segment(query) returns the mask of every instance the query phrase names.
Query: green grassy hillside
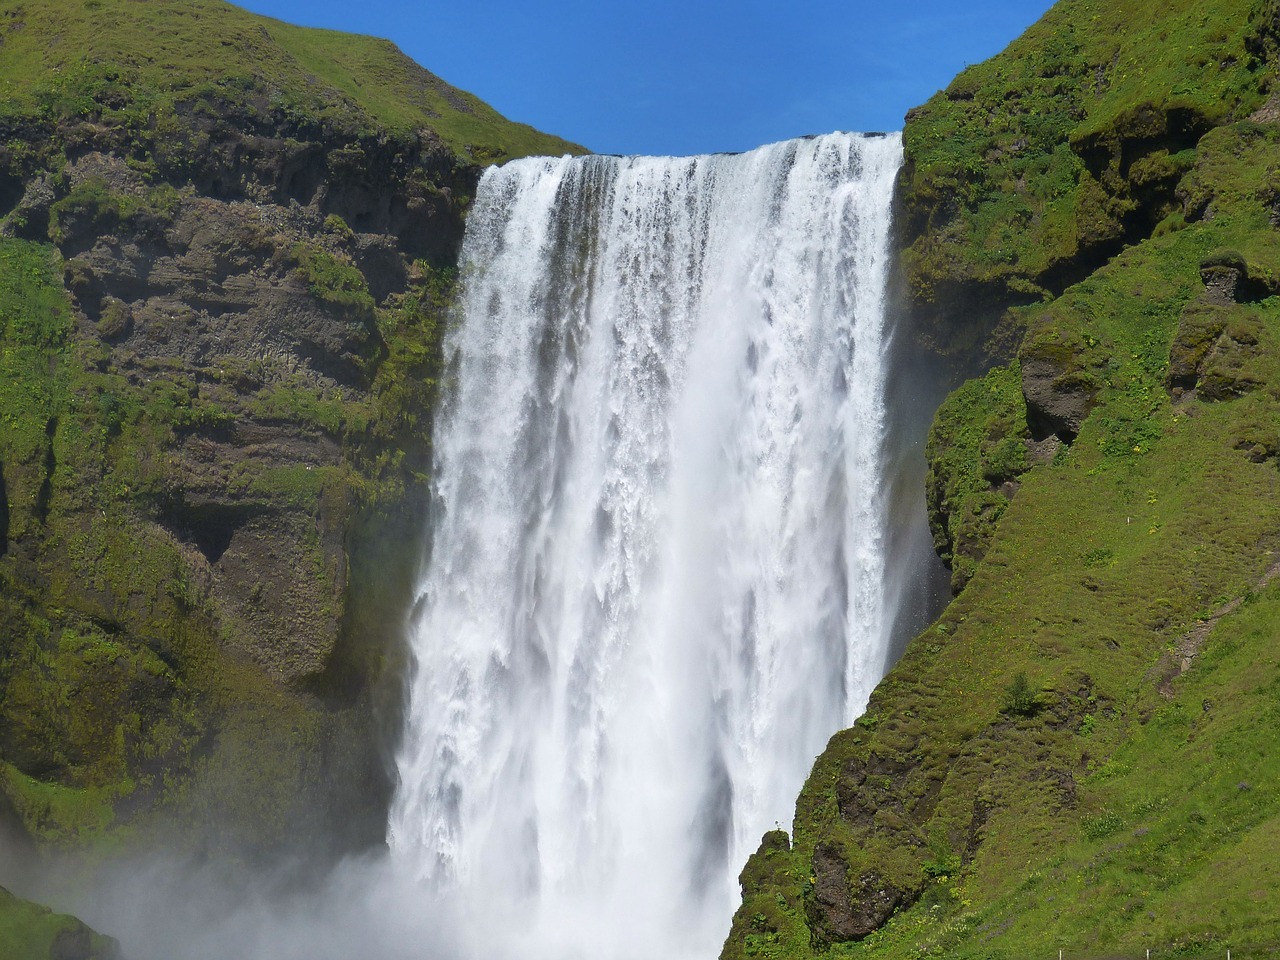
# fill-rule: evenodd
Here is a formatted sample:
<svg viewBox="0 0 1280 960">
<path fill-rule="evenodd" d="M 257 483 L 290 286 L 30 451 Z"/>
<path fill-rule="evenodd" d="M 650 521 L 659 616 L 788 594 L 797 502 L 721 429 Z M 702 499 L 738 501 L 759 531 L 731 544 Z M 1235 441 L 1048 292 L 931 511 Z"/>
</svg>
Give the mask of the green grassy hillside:
<svg viewBox="0 0 1280 960">
<path fill-rule="evenodd" d="M 1252 0 L 1222 0 L 1211 5 L 1181 0 L 1158 5 L 1100 0 L 1062 0 L 998 57 L 966 69 L 946 89 L 909 114 L 903 136 L 907 160 L 902 175 L 903 266 L 912 307 L 931 319 L 935 339 L 946 349 L 972 350 L 985 335 L 979 317 L 1060 294 L 1067 285 L 1082 279 L 1125 246 L 1140 240 L 1178 207 L 1177 186 L 1193 161 L 1195 143 L 1211 127 L 1245 117 L 1262 103 L 1268 76 L 1272 7 Z"/>
<path fill-rule="evenodd" d="M 1165 5 L 1063 1 L 1004 54 L 971 70 L 907 121 L 903 210 L 928 213 L 907 235 L 906 269 L 933 344 L 1014 358 L 951 394 L 936 417 L 929 441 L 931 523 L 959 594 L 936 624 L 912 642 L 855 727 L 832 738 L 799 798 L 793 836 L 771 833 L 742 875 L 744 899 L 723 957 L 927 957 L 1131 956 L 1270 955 L 1280 944 L 1280 766 L 1275 755 L 1280 688 L 1280 248 L 1280 127 L 1269 99 L 1276 14 L 1273 4 Z M 950 285 L 975 313 L 963 328 L 946 329 L 928 299 Z M 1098 191 L 1110 241 L 1085 242 L 1089 195 Z"/>
<path fill-rule="evenodd" d="M 78 920 L 70 916 L 52 913 L 49 909 L 19 899 L 0 886 L 0 954 L 8 960 L 117 960 L 120 956 L 118 946 L 114 941 L 95 933 Z"/>
<path fill-rule="evenodd" d="M 221 0 L 5 0 L 0 5 L 0 123 L 20 117 L 89 118 L 107 125 L 171 133 L 182 117 L 199 112 L 350 133 L 431 136 L 458 155 L 481 163 L 532 154 L 579 152 L 581 148 L 506 119 L 476 97 L 456 89 L 408 59 L 389 40 L 299 27 L 251 14 Z"/>
</svg>

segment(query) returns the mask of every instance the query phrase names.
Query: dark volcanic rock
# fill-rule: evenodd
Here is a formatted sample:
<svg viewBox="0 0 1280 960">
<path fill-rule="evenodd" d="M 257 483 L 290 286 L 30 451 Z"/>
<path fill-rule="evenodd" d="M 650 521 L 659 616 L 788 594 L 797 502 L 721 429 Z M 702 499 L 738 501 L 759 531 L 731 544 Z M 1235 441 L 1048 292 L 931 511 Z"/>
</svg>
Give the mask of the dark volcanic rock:
<svg viewBox="0 0 1280 960">
<path fill-rule="evenodd" d="M 816 936 L 828 942 L 860 940 L 876 930 L 900 907 L 910 902 L 910 898 L 874 871 L 864 872 L 852 886 L 849 881 L 849 867 L 833 844 L 820 844 L 814 849 L 813 863 L 814 885 L 810 911 L 810 921 Z"/>
<path fill-rule="evenodd" d="M 1067 443 L 1073 441 L 1093 406 L 1100 384 L 1096 377 L 1087 372 L 1075 369 L 1070 365 L 1045 356 L 1028 355 L 1023 357 L 1021 369 L 1024 396 L 1027 406 L 1027 422 L 1034 439 L 1038 441 L 1054 436 Z"/>
</svg>

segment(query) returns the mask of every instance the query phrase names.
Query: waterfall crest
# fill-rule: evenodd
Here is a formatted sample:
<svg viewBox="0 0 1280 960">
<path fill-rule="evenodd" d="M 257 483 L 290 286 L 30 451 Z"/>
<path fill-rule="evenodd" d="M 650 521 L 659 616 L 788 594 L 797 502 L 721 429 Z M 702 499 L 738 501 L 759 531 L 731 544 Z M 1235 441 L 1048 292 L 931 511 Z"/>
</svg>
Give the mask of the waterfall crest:
<svg viewBox="0 0 1280 960">
<path fill-rule="evenodd" d="M 477 954 L 551 959 L 714 956 L 737 900 L 736 875 L 765 830 L 789 822 L 797 792 L 827 737 L 856 718 L 888 664 L 894 599 L 887 583 L 885 292 L 892 185 L 902 154 L 898 136 L 831 135 L 768 146 L 746 154 L 679 158 L 542 158 L 517 161 L 485 173 L 467 225 L 459 315 L 447 343 L 447 385 L 436 428 L 433 529 L 410 640 L 414 671 L 388 838 L 396 861 L 467 915 Z"/>
</svg>

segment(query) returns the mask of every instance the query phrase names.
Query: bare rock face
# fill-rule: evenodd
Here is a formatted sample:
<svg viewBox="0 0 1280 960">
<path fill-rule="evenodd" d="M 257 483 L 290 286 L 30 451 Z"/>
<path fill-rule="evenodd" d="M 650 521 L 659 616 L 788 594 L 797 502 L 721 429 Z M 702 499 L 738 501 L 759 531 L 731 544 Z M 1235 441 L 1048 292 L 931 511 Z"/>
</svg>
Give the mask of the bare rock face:
<svg viewBox="0 0 1280 960">
<path fill-rule="evenodd" d="M 815 849 L 813 857 L 814 886 L 809 915 L 811 925 L 816 935 L 827 942 L 853 941 L 862 939 L 881 927 L 896 910 L 909 901 L 905 894 L 874 871 L 868 871 L 860 875 L 854 883 L 850 883 L 848 866 L 835 846 L 830 844 L 819 844 Z"/>
<path fill-rule="evenodd" d="M 836 847 L 826 844 L 821 844 L 815 848 L 813 859 L 813 875 L 815 880 L 813 892 L 813 905 L 810 912 L 811 923 L 824 932 L 828 939 L 849 940 L 865 935 L 866 931 L 859 932 L 861 926 L 857 921 L 848 881 L 849 869 Z"/>
<path fill-rule="evenodd" d="M 322 673 L 337 641 L 343 617 L 347 571 L 344 530 L 349 506 L 343 498 L 314 512 L 251 489 L 243 477 L 297 476 L 304 482 L 318 470 L 340 468 L 339 444 L 323 434 L 297 431 L 285 424 L 262 424 L 246 419 L 212 437 L 196 433 L 181 441 L 172 464 L 178 485 L 158 519 L 182 541 L 197 548 L 187 554 L 210 596 L 228 642 L 283 681 L 295 681 Z"/>
<path fill-rule="evenodd" d="M 1096 377 L 1087 372 L 1076 369 L 1071 362 L 1045 355 L 1028 354 L 1023 357 L 1021 366 L 1023 391 L 1027 406 L 1027 420 L 1034 439 L 1038 441 L 1054 436 L 1067 443 L 1073 441 L 1093 406 L 1100 384 Z"/>
<path fill-rule="evenodd" d="M 280 381 L 295 373 L 315 385 L 360 388 L 367 385 L 361 362 L 374 347 L 371 296 L 366 309 L 312 292 L 303 258 L 320 254 L 356 272 L 351 252 L 359 247 L 355 234 L 326 234 L 323 218 L 314 210 L 239 200 L 225 201 L 178 191 L 158 196 L 117 159 L 92 153 L 66 168 L 72 202 L 79 191 L 87 198 L 59 209 L 54 230 L 66 260 L 66 280 L 80 310 L 125 363 L 162 357 L 201 369 L 218 369 L 237 362 L 263 382 Z M 367 238 L 363 246 L 383 250 L 382 276 L 401 277 L 399 285 L 383 283 L 384 295 L 402 291 L 406 271 L 402 256 L 383 239 Z M 126 219 L 102 214 L 107 205 L 138 207 Z"/>
<path fill-rule="evenodd" d="M 1201 279 L 1205 286 L 1204 299 L 1208 302 L 1220 305 L 1228 305 L 1237 301 L 1237 292 L 1241 290 L 1247 280 L 1247 268 L 1242 259 L 1234 256 L 1229 256 L 1220 262 L 1207 261 L 1201 268 Z"/>
</svg>

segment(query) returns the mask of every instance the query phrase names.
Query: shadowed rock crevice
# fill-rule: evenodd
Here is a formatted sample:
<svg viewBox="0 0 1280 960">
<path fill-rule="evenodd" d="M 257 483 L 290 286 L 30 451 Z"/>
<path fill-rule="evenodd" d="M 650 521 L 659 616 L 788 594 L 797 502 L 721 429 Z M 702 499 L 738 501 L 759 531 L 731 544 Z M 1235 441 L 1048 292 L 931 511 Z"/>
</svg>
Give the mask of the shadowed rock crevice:
<svg viewBox="0 0 1280 960">
<path fill-rule="evenodd" d="M 240 528 L 250 520 L 264 512 L 263 506 L 210 503 L 196 504 L 179 503 L 167 505 L 160 513 L 160 522 L 170 529 L 180 540 L 194 544 L 208 562 L 214 565 L 220 560 Z"/>
<path fill-rule="evenodd" d="M 9 170 L 0 169 L 0 218 L 7 216 L 14 208 L 22 197 L 24 192 L 24 186 L 22 178 Z M 4 161 L 3 148 L 0 148 L 0 164 Z"/>
</svg>

